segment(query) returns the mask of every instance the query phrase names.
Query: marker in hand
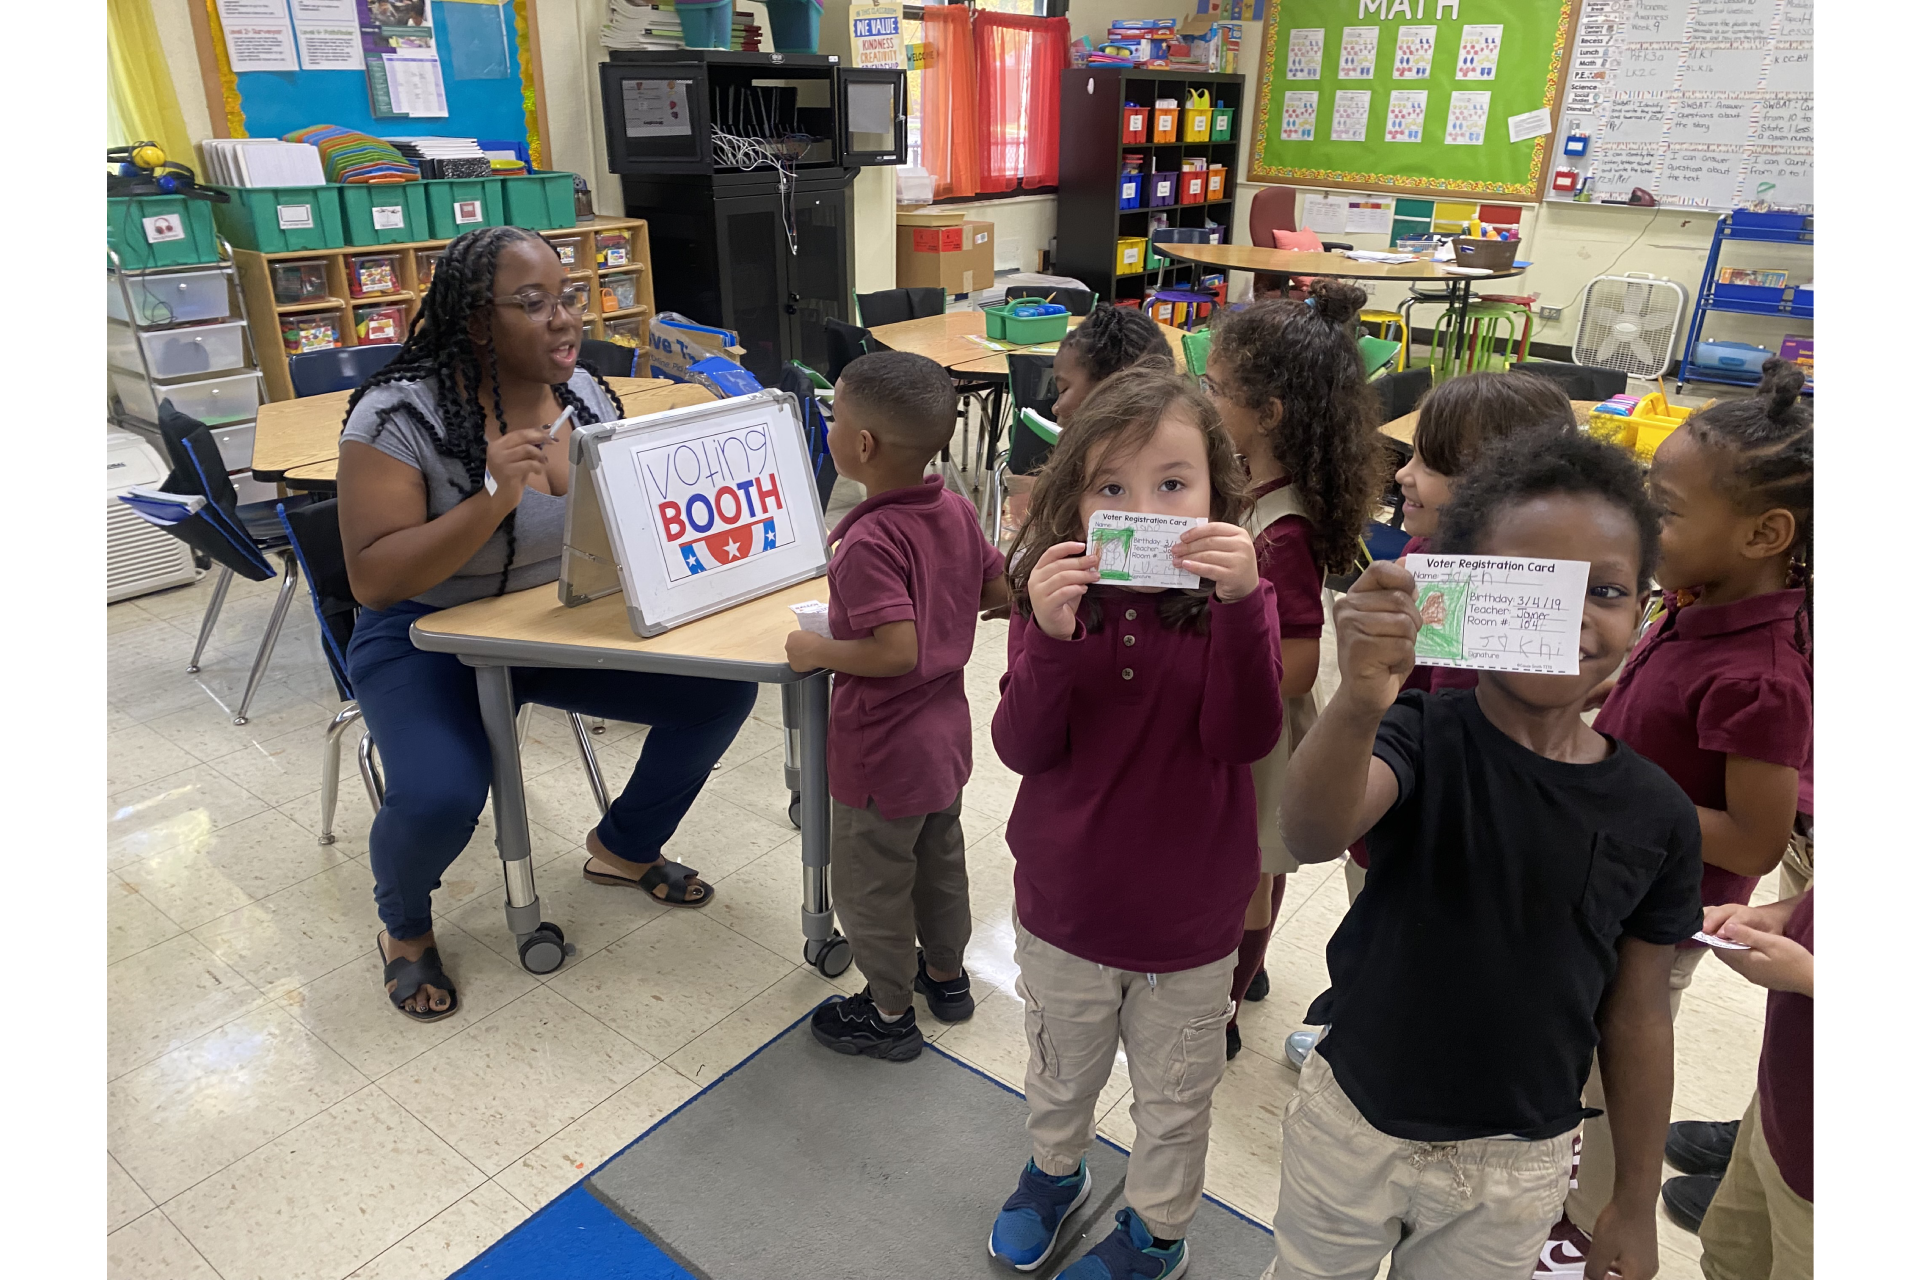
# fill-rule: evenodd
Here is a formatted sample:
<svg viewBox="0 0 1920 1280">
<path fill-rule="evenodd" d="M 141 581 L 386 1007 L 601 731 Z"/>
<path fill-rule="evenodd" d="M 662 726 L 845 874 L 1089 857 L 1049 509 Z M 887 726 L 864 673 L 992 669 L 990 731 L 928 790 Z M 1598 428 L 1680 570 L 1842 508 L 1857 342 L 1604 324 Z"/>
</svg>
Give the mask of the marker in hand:
<svg viewBox="0 0 1920 1280">
<path fill-rule="evenodd" d="M 556 440 L 559 433 L 573 417 L 574 411 L 573 406 L 567 406 L 555 421 L 546 428 L 549 440 Z M 485 489 L 489 497 L 497 492 L 497 483 L 489 470 L 484 476 Z"/>
</svg>

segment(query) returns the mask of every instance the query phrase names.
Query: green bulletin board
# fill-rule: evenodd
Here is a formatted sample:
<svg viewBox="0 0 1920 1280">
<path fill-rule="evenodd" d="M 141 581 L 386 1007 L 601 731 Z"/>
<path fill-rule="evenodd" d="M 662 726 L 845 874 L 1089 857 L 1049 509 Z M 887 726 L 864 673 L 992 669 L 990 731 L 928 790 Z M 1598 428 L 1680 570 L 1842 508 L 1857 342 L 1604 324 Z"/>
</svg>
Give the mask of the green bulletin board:
<svg viewBox="0 0 1920 1280">
<path fill-rule="evenodd" d="M 1572 33 L 1577 25 L 1580 0 L 1269 0 L 1262 50 L 1249 180 L 1429 195 L 1466 194 L 1536 200 L 1544 195 Z M 1426 94 L 1417 142 L 1405 137 L 1413 120 L 1406 100 L 1395 109 L 1395 92 Z M 1538 136 L 1510 142 L 1510 117 L 1538 131 Z M 1429 59 L 1425 77 L 1409 74 Z"/>
</svg>

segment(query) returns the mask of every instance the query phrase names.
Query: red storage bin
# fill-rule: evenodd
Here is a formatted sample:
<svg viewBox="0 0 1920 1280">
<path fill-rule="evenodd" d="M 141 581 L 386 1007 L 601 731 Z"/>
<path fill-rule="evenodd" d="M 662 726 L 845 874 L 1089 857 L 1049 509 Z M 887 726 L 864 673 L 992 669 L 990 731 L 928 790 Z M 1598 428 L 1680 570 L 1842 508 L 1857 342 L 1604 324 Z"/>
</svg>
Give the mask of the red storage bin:
<svg viewBox="0 0 1920 1280">
<path fill-rule="evenodd" d="M 1149 108 L 1141 106 L 1128 105 L 1123 108 L 1123 129 L 1122 140 L 1123 144 L 1137 144 L 1146 142 L 1148 122 Z"/>
<path fill-rule="evenodd" d="M 1207 175 L 1205 170 L 1185 171 L 1180 174 L 1179 203 L 1184 204 L 1203 203 L 1206 198 Z"/>
</svg>

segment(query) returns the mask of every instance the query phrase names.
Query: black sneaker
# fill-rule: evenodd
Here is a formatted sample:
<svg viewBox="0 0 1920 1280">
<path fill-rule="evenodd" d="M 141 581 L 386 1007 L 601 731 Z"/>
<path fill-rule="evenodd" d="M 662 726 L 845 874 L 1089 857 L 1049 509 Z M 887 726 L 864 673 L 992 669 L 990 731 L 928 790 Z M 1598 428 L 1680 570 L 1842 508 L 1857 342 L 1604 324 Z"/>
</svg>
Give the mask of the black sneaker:
<svg viewBox="0 0 1920 1280">
<path fill-rule="evenodd" d="M 1254 976 L 1247 989 L 1244 998 L 1246 1002 L 1253 1003 L 1260 1002 L 1266 998 L 1270 990 L 1270 981 L 1267 970 L 1263 966 Z"/>
<path fill-rule="evenodd" d="M 970 979 L 963 967 L 960 977 L 949 981 L 936 982 L 928 975 L 923 952 L 917 952 L 917 971 L 913 988 L 924 996 L 933 1015 L 942 1022 L 953 1023 L 969 1019 L 974 1014 L 975 1002 L 970 990 Z"/>
<path fill-rule="evenodd" d="M 1670 1124 L 1665 1146 L 1665 1160 L 1683 1174 L 1720 1176 L 1727 1170 L 1735 1143 L 1740 1121 L 1725 1122 L 1679 1121 Z"/>
<path fill-rule="evenodd" d="M 1720 1175 L 1692 1174 L 1667 1179 L 1662 1187 L 1661 1196 L 1669 1215 L 1675 1223 L 1691 1233 L 1697 1234 L 1703 1219 L 1721 1182 Z"/>
<path fill-rule="evenodd" d="M 1226 1056 L 1229 1061 L 1236 1057 L 1242 1047 L 1241 1036 L 1236 1024 L 1229 1024 L 1225 1029 L 1226 1041 Z"/>
<path fill-rule="evenodd" d="M 883 1022 L 868 989 L 863 989 L 858 995 L 823 1005 L 814 1011 L 811 1020 L 813 1034 L 819 1042 L 838 1053 L 870 1056 L 888 1061 L 901 1062 L 910 1060 L 920 1055 L 924 1042 L 911 1005 L 900 1019 L 891 1023 Z"/>
</svg>

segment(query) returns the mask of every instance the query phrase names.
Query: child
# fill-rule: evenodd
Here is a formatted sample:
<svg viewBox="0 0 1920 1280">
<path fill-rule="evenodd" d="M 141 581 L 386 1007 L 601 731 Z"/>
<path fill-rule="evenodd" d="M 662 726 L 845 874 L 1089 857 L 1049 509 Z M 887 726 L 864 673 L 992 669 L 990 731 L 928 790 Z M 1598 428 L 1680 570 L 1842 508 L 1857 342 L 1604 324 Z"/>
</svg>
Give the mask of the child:
<svg viewBox="0 0 1920 1280">
<path fill-rule="evenodd" d="M 1262 575 L 1274 588 L 1283 657 L 1287 729 L 1276 749 L 1254 769 L 1260 833 L 1261 876 L 1246 910 L 1232 990 L 1237 1016 L 1227 1027 L 1227 1056 L 1233 1059 L 1241 1047 L 1237 1013 L 1242 1001 L 1265 998 L 1264 958 L 1288 873 L 1298 869 L 1279 834 L 1278 794 L 1290 752 L 1318 716 L 1313 691 L 1318 672 L 1326 572 L 1349 572 L 1378 496 L 1382 451 L 1378 432 L 1378 402 L 1369 387 L 1351 328 L 1366 299 L 1364 291 L 1343 281 L 1317 280 L 1305 301 L 1262 301 L 1228 314 L 1216 326 L 1204 381 L 1253 483 L 1253 506 L 1243 523 L 1255 540 Z"/>
<path fill-rule="evenodd" d="M 1109 378 L 1084 402 L 1035 490 L 1033 512 L 1010 556 L 1015 607 L 992 739 L 1002 759 L 1023 778 L 1005 836 L 1014 858 L 1016 957 L 1030 1053 L 1025 1079 L 1033 1154 L 990 1232 L 990 1253 L 1023 1272 L 1044 1266 L 1067 1220 L 1092 1191 L 1083 1155 L 1094 1138 L 1095 1105 L 1121 1043 L 1128 1053 L 1136 1134 L 1117 1230 L 1062 1274 L 1063 1280 L 1169 1280 L 1187 1268 L 1185 1233 L 1202 1195 L 1212 1092 L 1224 1071 L 1231 980 L 1245 905 L 1259 869 L 1251 764 L 1270 753 L 1282 731 L 1281 663 L 1271 586 L 1259 577 L 1252 539 L 1237 525 L 1246 486 L 1216 411 L 1194 382 L 1168 370 L 1134 369 Z M 1098 586 L 1098 556 L 1084 555 L 1087 521 L 1100 508 L 1208 519 L 1181 536 L 1174 563 L 1202 577 L 1200 590 L 1151 592 Z"/>
<path fill-rule="evenodd" d="M 1058 395 L 1054 404 L 1054 419 L 1064 425 L 1095 387 L 1123 369 L 1142 362 L 1174 367 L 1173 354 L 1159 326 L 1139 308 L 1123 308 L 1104 303 L 1097 305 L 1059 344 L 1053 367 Z"/>
<path fill-rule="evenodd" d="M 1748 1277 L 1769 1277 L 1773 1280 L 1811 1280 L 1813 1273 L 1813 892 L 1758 908 L 1726 903 L 1706 910 L 1705 930 L 1751 947 L 1744 951 L 1716 950 L 1717 956 L 1751 982 L 1769 989 L 1757 1091 L 1740 1124 L 1731 1159 L 1700 1226 L 1702 1275 L 1708 1280 L 1744 1280 Z"/>
<path fill-rule="evenodd" d="M 971 726 L 963 681 L 979 609 L 1006 602 L 1005 560 L 982 536 L 972 506 L 924 469 L 952 433 L 956 396 L 947 373 L 929 358 L 906 353 L 880 352 L 850 362 L 838 380 L 828 445 L 840 474 L 865 486 L 868 497 L 839 522 L 829 541 L 839 543 L 828 568 L 831 640 L 803 630 L 789 633 L 785 650 L 796 671 L 835 670 L 828 759 L 833 825 L 832 889 L 839 918 L 869 986 L 858 995 L 817 1008 L 811 1021 L 815 1038 L 838 1052 L 906 1062 L 924 1045 L 911 1000 L 920 991 L 934 1016 L 947 1023 L 968 1019 L 975 1008 L 963 960 L 971 929 L 960 795 L 971 770 Z"/>
<path fill-rule="evenodd" d="M 1701 899 L 1706 906 L 1747 903 L 1757 882 L 1779 863 L 1791 837 L 1812 742 L 1812 412 L 1798 401 L 1804 375 L 1790 363 L 1769 360 L 1757 396 L 1722 402 L 1697 412 L 1659 447 L 1649 480 L 1662 520 L 1658 576 L 1666 591 L 1664 612 L 1649 626 L 1595 720 L 1595 729 L 1618 738 L 1666 770 L 1697 807 L 1702 834 Z M 1583 1135 L 1578 1183 L 1566 1205 L 1571 1227 L 1592 1233 L 1614 1157 L 1606 1116 L 1589 1119 Z M 1679 951 L 1670 978 L 1673 1013 L 1706 949 L 1691 941 Z M 1604 1071 L 1588 1080 L 1587 1105 L 1605 1109 Z M 1581 1249 L 1580 1235 L 1566 1232 L 1563 1260 Z"/>
<path fill-rule="evenodd" d="M 1647 596 L 1659 523 L 1630 454 L 1579 433 L 1512 438 L 1492 447 L 1460 482 L 1442 516 L 1437 543 L 1446 552 L 1585 561 L 1589 566 L 1577 676 L 1484 672 L 1476 689 L 1402 693 L 1420 624 L 1406 568 L 1376 561 L 1334 609 L 1342 682 L 1291 761 L 1282 789 L 1283 835 L 1302 862 L 1331 860 L 1364 831 L 1373 857 L 1366 888 L 1326 947 L 1331 984 L 1308 1017 L 1329 1026 L 1283 1115 L 1283 1157 L 1275 1230 L 1275 1280 L 1370 1276 L 1389 1253 L 1394 1274 L 1498 1280 L 1528 1277 L 1556 1216 L 1582 1111 L 1580 1090 L 1596 1045 L 1613 1084 L 1620 1155 L 1612 1196 L 1595 1233 L 1588 1274 L 1647 1280 L 1660 1263 L 1653 1218 L 1672 1083 L 1673 1042 L 1665 989 L 1675 944 L 1699 929 L 1699 822 L 1684 794 L 1658 767 L 1583 723 L 1583 703 L 1628 651 Z"/>
</svg>

